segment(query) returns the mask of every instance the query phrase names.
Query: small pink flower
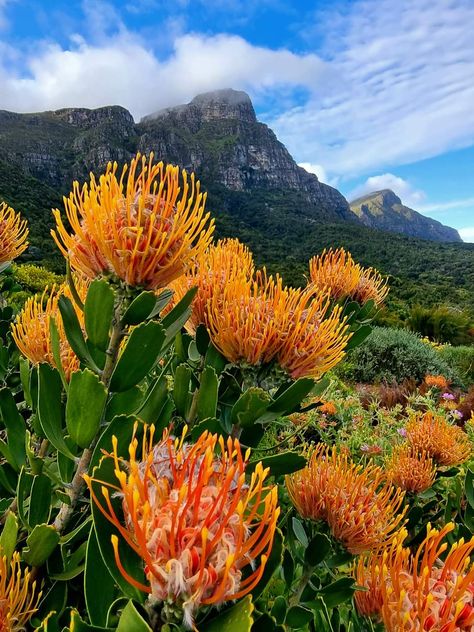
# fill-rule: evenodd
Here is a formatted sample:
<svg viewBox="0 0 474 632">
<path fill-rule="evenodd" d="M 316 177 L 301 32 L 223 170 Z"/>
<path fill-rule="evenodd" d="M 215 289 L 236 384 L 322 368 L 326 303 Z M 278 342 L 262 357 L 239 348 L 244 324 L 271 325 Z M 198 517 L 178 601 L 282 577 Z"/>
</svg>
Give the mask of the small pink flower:
<svg viewBox="0 0 474 632">
<path fill-rule="evenodd" d="M 452 411 L 453 416 L 458 419 L 462 419 L 463 418 L 463 414 L 462 412 L 458 410 L 453 410 L 455 411 Z"/>
<path fill-rule="evenodd" d="M 454 400 L 455 398 L 455 397 L 452 393 L 446 392 L 442 394 L 441 397 L 446 400 Z"/>
<path fill-rule="evenodd" d="M 400 436 L 405 437 L 407 436 L 407 433 L 406 428 L 403 427 L 398 429 L 398 432 Z"/>
</svg>

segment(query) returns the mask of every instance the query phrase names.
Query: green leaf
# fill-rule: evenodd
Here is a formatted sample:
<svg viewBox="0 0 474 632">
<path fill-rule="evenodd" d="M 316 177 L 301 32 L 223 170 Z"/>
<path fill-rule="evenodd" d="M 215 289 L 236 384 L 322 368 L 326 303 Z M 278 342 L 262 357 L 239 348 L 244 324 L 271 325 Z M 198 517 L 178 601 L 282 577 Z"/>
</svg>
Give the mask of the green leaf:
<svg viewBox="0 0 474 632">
<path fill-rule="evenodd" d="M 92 456 L 89 471 L 98 465 L 103 455 L 103 451 L 110 453 L 112 449 L 112 437 L 115 436 L 117 438 L 119 454 L 127 455 L 128 446 L 132 440 L 136 421 L 135 416 L 120 415 L 115 417 L 105 429 L 99 437 Z M 137 426 L 141 429 L 141 423 Z"/>
<path fill-rule="evenodd" d="M 349 340 L 345 348 L 345 351 L 348 351 L 358 346 L 369 336 L 372 331 L 372 327 L 366 324 L 360 326 L 353 334 Z"/>
<path fill-rule="evenodd" d="M 213 367 L 218 375 L 220 375 L 224 369 L 228 362 L 224 356 L 216 349 L 212 343 L 210 343 L 206 352 L 205 359 L 205 365 Z"/>
<path fill-rule="evenodd" d="M 241 395 L 232 408 L 231 413 L 231 424 L 237 426 L 244 428 L 252 426 L 265 412 L 271 400 L 267 392 L 260 388 L 256 387 L 250 387 Z"/>
<path fill-rule="evenodd" d="M 166 375 L 162 374 L 158 379 L 154 381 L 151 387 L 146 394 L 146 398 L 142 406 L 137 412 L 137 416 L 145 423 L 155 423 L 157 433 L 164 430 L 160 422 L 164 407 L 169 400 L 168 393 L 168 384 Z"/>
<path fill-rule="evenodd" d="M 213 434 L 220 434 L 226 436 L 226 435 L 223 431 L 220 421 L 216 418 L 208 418 L 192 426 L 191 435 L 192 440 L 195 441 L 200 437 L 203 432 L 208 431 Z"/>
<path fill-rule="evenodd" d="M 107 350 L 114 309 L 115 295 L 113 290 L 107 281 L 96 279 L 91 284 L 88 290 L 84 307 L 84 315 L 85 327 L 88 339 L 94 346 L 103 351 Z"/>
<path fill-rule="evenodd" d="M 11 559 L 17 543 L 18 529 L 18 521 L 16 515 L 11 511 L 9 511 L 6 518 L 0 537 L 0 551 L 2 556 L 6 556 L 8 565 Z"/>
<path fill-rule="evenodd" d="M 41 426 L 45 435 L 54 447 L 67 457 L 74 460 L 76 458 L 65 442 L 63 424 L 64 408 L 62 402 L 62 386 L 61 379 L 57 370 L 46 364 L 40 364 L 38 368 L 39 385 L 38 392 L 38 414 Z"/>
<path fill-rule="evenodd" d="M 45 523 L 49 520 L 51 508 L 52 488 L 50 479 L 45 474 L 39 474 L 34 477 L 31 490 L 28 518 L 28 522 L 31 528 L 39 524 Z"/>
<path fill-rule="evenodd" d="M 206 353 L 209 346 L 210 341 L 210 337 L 206 327 L 202 323 L 197 327 L 195 336 L 196 346 L 198 351 L 201 356 L 205 356 Z"/>
<path fill-rule="evenodd" d="M 210 621 L 199 625 L 200 632 L 250 632 L 253 621 L 252 615 L 254 608 L 251 597 L 252 596 L 248 595 L 233 606 L 222 612 Z"/>
<path fill-rule="evenodd" d="M 294 517 L 292 519 L 292 525 L 293 531 L 296 537 L 299 541 L 305 548 L 308 546 L 309 542 L 306 532 L 301 521 L 298 518 Z"/>
<path fill-rule="evenodd" d="M 68 386 L 61 358 L 60 337 L 55 318 L 51 315 L 49 323 L 49 328 L 51 344 L 52 353 L 55 365 L 60 375 L 63 386 L 66 391 Z"/>
<path fill-rule="evenodd" d="M 215 370 L 211 367 L 206 367 L 201 374 L 200 384 L 197 399 L 197 418 L 200 420 L 215 417 L 217 408 L 218 390 L 218 379 Z"/>
<path fill-rule="evenodd" d="M 125 348 L 112 374 L 110 385 L 110 391 L 117 392 L 127 391 L 140 382 L 148 373 L 155 364 L 164 342 L 165 334 L 161 325 L 155 322 L 150 322 L 137 326 L 131 333 Z"/>
<path fill-rule="evenodd" d="M 100 627 L 89 624 L 83 621 L 79 614 L 75 609 L 71 613 L 71 617 L 69 630 L 63 631 L 64 632 L 112 632 L 111 628 Z"/>
<path fill-rule="evenodd" d="M 87 448 L 95 437 L 99 429 L 107 397 L 107 391 L 97 375 L 88 369 L 71 374 L 66 407 L 66 426 L 72 440 L 80 447 Z"/>
<path fill-rule="evenodd" d="M 122 320 L 123 324 L 130 325 L 138 325 L 145 321 L 151 314 L 154 309 L 157 302 L 157 298 L 155 293 L 151 291 L 144 291 L 135 298 L 129 306 L 124 315 Z"/>
<path fill-rule="evenodd" d="M 93 360 L 86 343 L 84 337 L 76 312 L 70 299 L 62 294 L 58 301 L 58 305 L 61 315 L 67 339 L 72 349 L 79 359 L 97 373 L 100 371 Z"/>
<path fill-rule="evenodd" d="M 26 432 L 26 425 L 24 420 L 18 410 L 12 393 L 9 388 L 2 388 L 0 391 L 0 413 L 7 432 L 8 442 L 8 448 L 12 458 L 11 466 L 17 471 L 26 463 L 26 450 L 25 446 Z"/>
<path fill-rule="evenodd" d="M 53 526 L 45 524 L 40 524 L 35 526 L 26 541 L 27 547 L 23 549 L 22 556 L 26 563 L 32 566 L 40 566 L 45 562 L 55 549 L 59 542 L 59 535 L 57 531 Z"/>
<path fill-rule="evenodd" d="M 249 471 L 252 471 L 256 466 L 258 462 L 261 462 L 264 468 L 270 468 L 271 475 L 275 477 L 295 472 L 305 467 L 307 458 L 295 452 L 287 451 L 279 454 L 272 455 L 253 461 L 248 464 Z"/>
<path fill-rule="evenodd" d="M 29 408 L 33 408 L 33 403 L 30 390 L 30 377 L 31 367 L 29 362 L 25 357 L 19 356 L 19 368 L 20 376 L 23 392 L 25 397 L 25 401 L 29 407 Z"/>
<path fill-rule="evenodd" d="M 328 608 L 334 608 L 345 602 L 349 601 L 352 597 L 356 589 L 356 584 L 354 579 L 350 577 L 343 577 L 323 588 L 318 591 L 319 595 L 323 598 L 324 602 Z"/>
<path fill-rule="evenodd" d="M 177 412 L 181 417 L 185 418 L 188 412 L 191 395 L 189 391 L 190 383 L 192 372 L 191 368 L 185 364 L 180 364 L 176 369 L 174 379 L 173 397 Z"/>
<path fill-rule="evenodd" d="M 328 537 L 324 534 L 318 532 L 310 541 L 305 551 L 305 563 L 310 566 L 315 567 L 323 562 L 331 551 L 331 543 Z"/>
<path fill-rule="evenodd" d="M 283 392 L 268 406 L 267 411 L 261 418 L 259 422 L 263 424 L 273 420 L 278 417 L 289 414 L 299 407 L 301 403 L 314 387 L 315 383 L 313 379 L 307 378 L 300 378 L 292 384 Z"/>
<path fill-rule="evenodd" d="M 34 477 L 23 467 L 20 472 L 17 483 L 16 497 L 17 503 L 17 509 L 18 515 L 21 521 L 27 528 L 28 522 L 26 514 L 25 499 L 30 495 Z M 5 468 L 0 468 L 1 472 Z"/>
<path fill-rule="evenodd" d="M 279 528 L 275 532 L 273 543 L 262 577 L 256 586 L 251 592 L 253 601 L 257 601 L 258 598 L 263 592 L 277 570 L 281 568 L 283 557 L 283 534 Z"/>
<path fill-rule="evenodd" d="M 162 319 L 161 323 L 166 333 L 165 342 L 165 346 L 171 342 L 187 321 L 190 315 L 191 311 L 190 307 L 195 295 L 197 291 L 197 287 L 195 287 L 190 289 L 174 308 Z"/>
<path fill-rule="evenodd" d="M 300 605 L 296 605 L 289 608 L 286 616 L 285 623 L 288 627 L 293 628 L 302 628 L 313 619 L 313 615 L 312 611 Z"/>
<path fill-rule="evenodd" d="M 152 629 L 149 625 L 143 618 L 136 608 L 132 601 L 129 601 L 122 612 L 117 629 L 117 632 L 152 632 Z"/>
<path fill-rule="evenodd" d="M 465 479 L 465 483 L 464 487 L 466 498 L 470 506 L 474 509 L 474 473 L 471 469 L 467 469 Z"/>
<path fill-rule="evenodd" d="M 287 598 L 282 595 L 280 595 L 275 598 L 271 611 L 271 614 L 274 618 L 278 625 L 284 623 L 286 615 L 288 608 L 288 602 Z"/>
<path fill-rule="evenodd" d="M 91 529 L 87 546 L 86 559 L 86 563 L 84 575 L 84 593 L 87 611 L 90 620 L 92 624 L 100 626 L 107 626 L 107 613 L 108 609 L 113 602 L 116 592 L 115 583 L 112 576 L 105 565 L 101 555 L 94 529 Z"/>
</svg>

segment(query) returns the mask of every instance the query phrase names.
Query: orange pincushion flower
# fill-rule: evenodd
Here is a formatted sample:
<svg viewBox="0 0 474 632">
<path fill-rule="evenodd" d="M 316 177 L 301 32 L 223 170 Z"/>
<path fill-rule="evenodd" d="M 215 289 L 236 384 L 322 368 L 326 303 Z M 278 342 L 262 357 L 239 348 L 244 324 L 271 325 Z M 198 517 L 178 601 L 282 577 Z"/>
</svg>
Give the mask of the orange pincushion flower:
<svg viewBox="0 0 474 632">
<path fill-rule="evenodd" d="M 468 459 L 472 453 L 472 444 L 466 432 L 459 427 L 448 422 L 444 416 L 428 411 L 415 413 L 410 419 L 406 426 L 406 435 L 409 442 L 416 451 L 425 451 L 438 465 L 447 466 L 459 465 Z"/>
<path fill-rule="evenodd" d="M 409 444 L 403 444 L 394 448 L 391 455 L 385 463 L 386 476 L 389 481 L 398 487 L 410 492 L 417 493 L 424 491 L 432 486 L 434 482 L 436 473 L 436 468 L 431 457 L 424 451 L 419 452 Z"/>
<path fill-rule="evenodd" d="M 384 580 L 383 571 L 389 563 L 392 563 L 396 556 L 408 557 L 408 549 L 403 549 L 403 542 L 408 535 L 406 529 L 401 527 L 393 536 L 387 545 L 380 549 L 374 551 L 367 555 L 360 555 L 353 568 L 353 575 L 356 580 L 357 584 L 366 589 L 363 591 L 356 591 L 354 594 L 354 599 L 357 610 L 360 615 L 370 617 L 380 618 L 383 604 L 383 596 L 382 583 Z"/>
<path fill-rule="evenodd" d="M 192 314 L 185 326 L 190 333 L 194 334 L 199 324 L 207 324 L 208 320 L 207 315 L 209 301 L 213 296 L 217 302 L 222 295 L 227 284 L 236 279 L 240 279 L 245 282 L 250 280 L 253 276 L 254 272 L 253 256 L 248 248 L 236 239 L 225 239 L 219 241 L 197 257 L 186 273 L 171 284 L 170 288 L 175 292 L 174 303 L 178 302 L 191 287 L 198 287 L 197 293 L 192 304 Z"/>
<path fill-rule="evenodd" d="M 15 212 L 13 208 L 9 207 L 4 201 L 0 205 L 0 265 L 16 258 L 26 250 L 28 246 L 27 238 L 29 231 L 27 227 L 27 221 L 21 218 L 20 214 Z"/>
<path fill-rule="evenodd" d="M 291 500 L 303 518 L 327 521 L 335 538 L 341 541 L 352 554 L 359 554 L 379 546 L 390 538 L 405 515 L 401 507 L 405 493 L 385 481 L 382 469 L 370 463 L 368 465 L 354 464 L 347 453 L 339 453 L 334 449 L 320 444 L 315 449 L 306 468 L 286 477 L 286 484 Z"/>
<path fill-rule="evenodd" d="M 389 291 L 386 280 L 373 268 L 360 268 L 361 274 L 358 283 L 353 291 L 350 295 L 351 298 L 361 304 L 365 304 L 370 300 L 374 301 L 376 305 L 381 305 L 385 299 Z"/>
<path fill-rule="evenodd" d="M 20 563 L 20 556 L 18 552 L 14 552 L 10 563 L 7 562 L 6 556 L 0 556 L 0 632 L 19 632 L 26 629 L 25 626 L 30 619 L 36 612 L 41 593 L 35 593 L 36 583 L 31 578 L 31 574 L 29 570 L 22 571 Z"/>
<path fill-rule="evenodd" d="M 445 377 L 441 375 L 426 375 L 424 379 L 425 384 L 429 387 L 432 387 L 443 390 L 448 388 L 448 383 Z"/>
<path fill-rule="evenodd" d="M 319 412 L 328 415 L 332 415 L 336 414 L 337 410 L 337 409 L 335 405 L 332 401 L 325 401 L 318 409 Z"/>
<path fill-rule="evenodd" d="M 142 448 L 142 461 L 137 458 L 138 441 L 134 438 L 129 449 L 130 460 L 124 463 L 117 455 L 117 439 L 113 438 L 114 451 L 109 457 L 114 458 L 117 487 L 103 483 L 101 489 L 102 498 L 98 498 L 98 481 L 85 476 L 94 501 L 106 517 L 116 526 L 124 540 L 144 561 L 148 585 L 139 584 L 127 574 L 120 561 L 117 538 L 112 538 L 118 567 L 128 581 L 149 594 L 152 601 L 172 603 L 182 611 L 186 625 L 191 626 L 195 612 L 200 606 L 217 605 L 239 598 L 251 591 L 261 578 L 273 541 L 279 510 L 277 506 L 277 488 L 265 486 L 264 482 L 268 472 L 258 463 L 247 484 L 244 474 L 249 453 L 243 455 L 237 439 L 226 439 L 204 432 L 193 446 L 182 439 L 172 440 L 166 433 L 158 444 L 153 448 L 153 425 L 149 431 L 145 428 Z M 123 497 L 123 522 L 116 514 L 111 504 L 109 487 Z M 242 569 L 250 565 L 253 569 L 244 579 Z"/>
<path fill-rule="evenodd" d="M 81 186 L 74 181 L 72 193 L 64 201 L 68 220 L 72 228 L 72 235 L 67 232 L 58 210 L 53 211 L 57 227 L 52 234 L 63 255 L 70 260 L 72 268 L 81 272 L 89 278 L 112 274 L 129 285 L 153 289 L 164 287 L 184 273 L 185 269 L 209 245 L 214 227 L 212 220 L 206 227 L 209 215 L 204 212 L 205 198 L 192 174 L 189 183 L 187 173 L 172 165 L 164 166 L 162 162 L 153 165 L 153 153 L 147 158 L 138 154 L 129 165 L 124 167 L 121 176 L 117 178 L 117 164 L 109 164 L 98 182 L 91 173 L 90 183 Z"/>
<path fill-rule="evenodd" d="M 61 295 L 69 296 L 69 287 L 65 283 L 58 288 L 53 287 L 48 298 L 47 295 L 48 287 L 40 298 L 36 296 L 29 298 L 11 326 L 13 339 L 22 354 L 35 365 L 42 363 L 47 363 L 57 368 L 54 360 L 50 332 L 50 319 L 54 318 L 59 334 L 61 363 L 67 379 L 75 371 L 79 369 L 79 360 L 74 353 L 67 340 L 58 306 L 58 302 Z M 85 294 L 85 284 L 77 283 L 76 288 L 81 296 Z M 83 313 L 77 308 L 76 313 L 81 324 L 83 321 Z"/>
<path fill-rule="evenodd" d="M 448 550 L 448 544 L 443 541 L 446 535 L 455 528 L 453 523 L 449 523 L 439 531 L 428 526 L 427 535 L 415 554 L 411 555 L 406 549 L 399 549 L 396 555 L 387 560 L 382 571 L 382 618 L 387 632 L 410 632 L 415 630 L 435 632 L 457 632 L 474 630 L 474 567 L 470 558 L 474 549 L 474 537 L 468 543 L 461 539 L 453 545 L 442 562 L 439 558 Z"/>
<path fill-rule="evenodd" d="M 312 284 L 316 290 L 323 291 L 329 290 L 331 298 L 338 300 L 346 297 L 352 294 L 358 284 L 360 277 L 360 269 L 354 261 L 350 253 L 345 251 L 342 247 L 336 250 L 330 249 L 328 250 L 324 249 L 321 255 L 314 256 L 309 262 L 310 278 Z"/>
</svg>

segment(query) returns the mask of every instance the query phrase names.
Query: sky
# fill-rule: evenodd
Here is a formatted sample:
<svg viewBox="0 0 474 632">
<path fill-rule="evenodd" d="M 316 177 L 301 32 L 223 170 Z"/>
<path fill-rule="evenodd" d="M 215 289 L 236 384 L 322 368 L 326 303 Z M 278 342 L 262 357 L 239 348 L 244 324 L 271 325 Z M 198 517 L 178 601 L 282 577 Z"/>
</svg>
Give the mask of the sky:
<svg viewBox="0 0 474 632">
<path fill-rule="evenodd" d="M 380 188 L 392 188 L 406 205 L 457 229 L 465 241 L 474 241 L 474 0 L 123 0 L 0 0 L 0 109 L 25 112 L 72 107 L 97 107 L 116 103 L 129 109 L 136 120 L 161 108 L 188 102 L 199 92 L 229 87 L 249 92 L 259 119 L 275 131 L 297 162 L 351 199 Z"/>
</svg>

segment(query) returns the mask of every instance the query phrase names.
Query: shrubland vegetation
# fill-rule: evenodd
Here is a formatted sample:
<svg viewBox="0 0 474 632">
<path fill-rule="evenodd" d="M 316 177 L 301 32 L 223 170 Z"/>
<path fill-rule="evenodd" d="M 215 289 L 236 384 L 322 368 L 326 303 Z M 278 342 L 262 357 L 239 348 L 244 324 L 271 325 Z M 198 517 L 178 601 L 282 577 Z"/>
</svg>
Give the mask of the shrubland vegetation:
<svg viewBox="0 0 474 632">
<path fill-rule="evenodd" d="M 213 240 L 213 221 L 206 212 L 199 188 L 187 190 L 185 173 L 138 157 L 130 165 L 124 190 L 113 169 L 66 200 L 70 226 L 56 212 L 54 240 L 69 263 L 65 277 L 28 264 L 9 265 L 26 250 L 26 224 L 5 204 L 0 210 L 0 258 L 3 298 L 0 319 L 0 510 L 0 629 L 60 632 L 136 631 L 267 632 L 462 631 L 474 626 L 474 443 L 474 395 L 471 347 L 440 344 L 468 340 L 468 319 L 449 309 L 406 308 L 406 320 L 416 332 L 373 325 L 374 318 L 391 318 L 387 279 L 339 247 L 317 255 L 302 231 L 297 253 L 289 249 L 284 264 L 301 273 L 297 287 L 286 286 L 281 277 L 257 266 L 259 261 L 238 239 Z M 275 234 L 258 243 L 258 256 L 276 266 Z M 218 222 L 222 234 L 233 213 L 227 207 Z M 249 229 L 235 220 L 237 235 Z"/>
</svg>

